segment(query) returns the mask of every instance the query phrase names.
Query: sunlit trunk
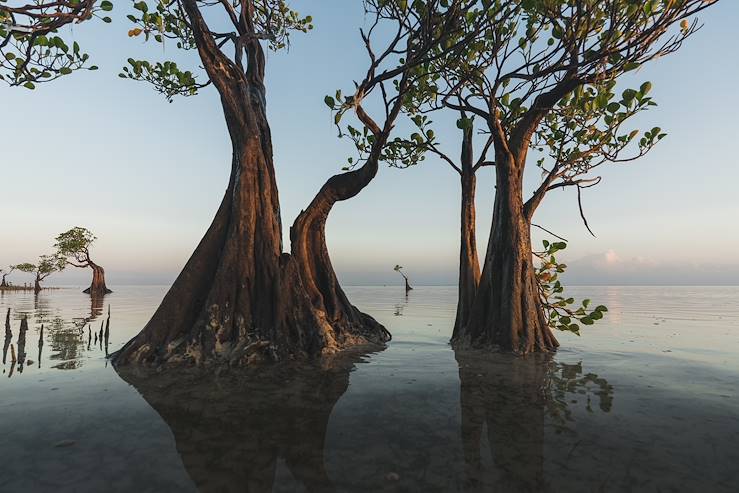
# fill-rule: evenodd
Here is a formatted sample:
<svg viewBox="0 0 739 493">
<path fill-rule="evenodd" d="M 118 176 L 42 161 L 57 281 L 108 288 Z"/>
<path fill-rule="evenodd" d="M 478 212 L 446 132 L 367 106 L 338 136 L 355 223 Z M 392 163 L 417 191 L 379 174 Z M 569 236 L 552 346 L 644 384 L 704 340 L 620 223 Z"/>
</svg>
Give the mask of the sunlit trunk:
<svg viewBox="0 0 739 493">
<path fill-rule="evenodd" d="M 461 177 L 461 210 L 460 233 L 459 275 L 458 284 L 458 300 L 453 338 L 457 337 L 468 322 L 480 279 L 480 269 L 476 243 L 475 204 L 476 180 L 474 172 L 469 169 L 463 169 Z"/>
<path fill-rule="evenodd" d="M 111 293 L 113 292 L 107 288 L 105 280 L 105 272 L 102 266 L 90 262 L 90 266 L 93 271 L 93 277 L 90 288 L 89 286 L 83 293 L 90 294 L 93 296 L 100 296 Z"/>
<path fill-rule="evenodd" d="M 530 238 L 531 223 L 524 213 L 522 194 L 522 181 L 523 167 L 501 156 L 496 156 L 496 191 L 492 225 L 485 262 L 477 294 L 468 323 L 456 335 L 453 342 L 460 347 L 473 347 L 492 346 L 522 354 L 538 351 L 549 351 L 555 349 L 558 344 L 551 330 L 546 323 L 538 292 Z"/>
</svg>

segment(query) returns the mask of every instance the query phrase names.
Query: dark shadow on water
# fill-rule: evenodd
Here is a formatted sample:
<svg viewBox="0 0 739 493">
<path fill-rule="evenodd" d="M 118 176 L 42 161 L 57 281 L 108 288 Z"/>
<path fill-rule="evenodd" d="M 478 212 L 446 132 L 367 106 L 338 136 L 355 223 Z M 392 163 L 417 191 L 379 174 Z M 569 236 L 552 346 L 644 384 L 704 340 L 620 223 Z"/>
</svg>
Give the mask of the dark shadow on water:
<svg viewBox="0 0 739 493">
<path fill-rule="evenodd" d="M 455 356 L 459 365 L 461 420 L 461 433 L 465 466 L 463 485 L 466 491 L 549 491 L 550 487 L 544 473 L 544 447 L 547 430 L 544 425 L 552 425 L 556 433 L 572 432 L 573 415 L 570 406 L 581 401 L 576 397 L 584 397 L 586 410 L 592 411 L 592 400 L 597 400 L 601 411 L 609 413 L 613 398 L 613 388 L 603 379 L 593 374 L 582 375 L 582 364 L 568 365 L 555 362 L 551 355 L 536 354 L 523 358 L 510 355 L 456 351 Z M 493 463 L 487 463 L 485 457 L 490 457 Z"/>
<path fill-rule="evenodd" d="M 322 367 L 303 364 L 285 364 L 259 369 L 230 370 L 219 375 L 207 374 L 194 370 L 154 373 L 127 369 L 119 370 L 120 376 L 134 387 L 170 427 L 175 438 L 177 450 L 189 475 L 201 492 L 270 492 L 277 486 L 276 469 L 279 460 L 283 460 L 294 479 L 310 492 L 331 492 L 335 490 L 324 463 L 324 450 L 328 421 L 334 407 L 349 386 L 349 375 L 356 363 L 362 361 L 362 354 L 343 356 Z"/>
<path fill-rule="evenodd" d="M 366 451 L 380 448 L 357 442 L 349 447 L 353 454 L 341 458 L 341 469 L 332 468 L 337 477 L 329 477 L 325 461 L 326 440 L 329 420 L 336 405 L 349 386 L 350 374 L 364 356 L 357 354 L 343 357 L 321 367 L 307 364 L 286 364 L 257 369 L 229 370 L 217 375 L 196 370 L 182 370 L 158 372 L 127 368 L 119 369 L 120 376 L 135 388 L 171 429 L 184 467 L 197 488 L 204 492 L 246 491 L 251 492 L 292 491 L 290 484 L 299 483 L 298 491 L 325 492 L 353 490 L 414 491 L 413 482 L 414 471 L 400 471 L 400 480 L 361 477 L 367 458 Z M 463 452 L 463 468 L 454 470 L 452 449 L 436 443 L 448 457 L 448 474 L 464 476 L 454 481 L 463 491 L 550 491 L 544 470 L 546 432 L 568 433 L 575 420 L 570 405 L 609 412 L 614 391 L 606 381 L 592 374 L 584 374 L 580 365 L 562 365 L 543 355 L 520 358 L 507 355 L 455 352 L 459 364 L 461 419 L 460 433 Z M 382 421 L 368 421 L 360 412 L 355 421 L 355 429 L 341 430 L 347 441 L 361 430 L 381 426 Z M 423 429 L 426 417 L 418 414 L 407 425 Z M 381 409 L 385 406 L 380 395 L 374 405 Z M 283 463 L 295 482 L 278 465 Z M 419 449 L 428 445 L 415 443 Z"/>
</svg>

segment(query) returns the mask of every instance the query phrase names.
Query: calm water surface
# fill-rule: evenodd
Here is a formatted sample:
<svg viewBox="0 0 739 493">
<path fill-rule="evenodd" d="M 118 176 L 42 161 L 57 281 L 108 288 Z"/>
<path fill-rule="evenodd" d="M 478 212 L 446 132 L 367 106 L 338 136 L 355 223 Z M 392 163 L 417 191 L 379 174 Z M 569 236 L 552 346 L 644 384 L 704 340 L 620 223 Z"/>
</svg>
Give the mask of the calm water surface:
<svg viewBox="0 0 739 493">
<path fill-rule="evenodd" d="M 738 491 L 739 483 L 739 287 L 572 287 L 571 294 L 610 307 L 605 320 L 583 330 L 583 337 L 560 333 L 561 350 L 553 357 L 521 358 L 453 352 L 447 344 L 454 318 L 455 288 L 419 287 L 406 298 L 400 287 L 358 287 L 346 289 L 352 301 L 387 326 L 395 338 L 384 352 L 343 357 L 323 368 L 282 366 L 259 372 L 231 372 L 213 377 L 185 371 L 177 376 L 131 372 L 119 376 L 106 360 L 106 354 L 119 348 L 145 324 L 164 294 L 165 287 L 122 287 L 96 304 L 75 288 L 33 293 L 0 293 L 0 313 L 11 307 L 12 338 L 4 351 L 0 387 L 0 492 L 71 491 L 165 492 L 170 491 L 679 491 Z M 97 338 L 110 306 L 110 337 Z M 29 328 L 24 340 L 18 340 L 21 317 L 28 316 Z M 11 364 L 11 346 L 25 364 Z"/>
</svg>

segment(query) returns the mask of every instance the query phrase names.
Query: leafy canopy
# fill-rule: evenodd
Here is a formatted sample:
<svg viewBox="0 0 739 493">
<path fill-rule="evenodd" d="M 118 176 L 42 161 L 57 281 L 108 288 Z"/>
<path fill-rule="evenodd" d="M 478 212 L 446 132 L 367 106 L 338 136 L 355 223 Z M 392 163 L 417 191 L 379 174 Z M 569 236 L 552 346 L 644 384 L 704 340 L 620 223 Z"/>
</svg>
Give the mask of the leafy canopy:
<svg viewBox="0 0 739 493">
<path fill-rule="evenodd" d="M 165 49 L 173 47 L 179 50 L 191 50 L 199 48 L 193 24 L 206 29 L 204 36 L 213 40 L 222 54 L 243 72 L 249 64 L 250 58 L 255 56 L 254 44 L 264 40 L 272 51 L 289 48 L 291 32 L 309 32 L 313 27 L 311 16 L 302 16 L 290 8 L 287 0 L 225 0 L 217 2 L 178 0 L 141 0 L 133 3 L 134 11 L 126 17 L 134 26 L 128 32 L 128 36 L 163 45 Z M 128 65 L 123 68 L 120 77 L 148 83 L 170 101 L 176 96 L 195 96 L 200 89 L 211 83 L 206 71 L 182 67 L 172 60 L 155 61 L 128 58 Z M 219 29 L 212 29 L 205 24 L 202 14 L 207 15 Z"/>
<path fill-rule="evenodd" d="M 39 261 L 35 264 L 29 263 L 22 263 L 14 266 L 17 270 L 28 273 L 35 273 L 37 280 L 41 281 L 53 273 L 63 271 L 66 266 L 66 259 L 56 254 L 50 255 L 43 255 L 39 257 Z"/>
<path fill-rule="evenodd" d="M 415 122 L 427 118 L 417 114 L 418 98 L 428 84 L 430 71 L 442 72 L 455 60 L 466 55 L 469 44 L 488 30 L 492 29 L 496 19 L 486 15 L 485 3 L 478 0 L 429 0 L 425 1 L 385 0 L 365 0 L 366 15 L 372 20 L 369 29 L 361 31 L 371 62 L 367 77 L 362 83 L 355 83 L 355 90 L 347 96 L 341 89 L 323 99 L 325 104 L 332 110 L 340 138 L 349 138 L 356 150 L 356 155 L 348 158 L 345 170 L 350 170 L 370 159 L 376 146 L 377 132 L 358 115 L 361 126 L 346 122 L 344 117 L 373 91 L 382 93 L 376 96 L 388 116 L 395 106 Z M 424 152 L 415 145 L 420 136 L 414 133 L 411 137 L 394 137 L 381 147 L 379 160 L 393 166 L 407 166 L 425 160 Z M 380 50 L 373 46 L 373 37 L 379 37 L 376 31 L 384 29 L 396 33 Z"/>
<path fill-rule="evenodd" d="M 33 0 L 29 3 L 19 0 L 0 0 L 0 80 L 12 86 L 22 86 L 28 89 L 34 89 L 37 83 L 50 81 L 69 74 L 79 69 L 96 70 L 96 66 L 87 64 L 90 55 L 83 52 L 76 41 L 69 44 L 60 32 L 64 27 L 97 18 L 107 23 L 112 21 L 105 13 L 113 10 L 113 4 L 108 0 L 74 0 L 66 1 L 44 0 Z"/>
<path fill-rule="evenodd" d="M 75 227 L 63 233 L 62 233 L 55 238 L 55 246 L 57 253 L 60 257 L 67 258 L 72 257 L 79 263 L 89 264 L 90 260 L 90 248 L 93 243 L 97 239 L 90 230 L 82 227 Z"/>
<path fill-rule="evenodd" d="M 22 272 L 31 273 L 35 273 L 37 269 L 36 265 L 31 263 L 21 263 L 14 266 L 12 266 L 16 269 Z"/>
</svg>

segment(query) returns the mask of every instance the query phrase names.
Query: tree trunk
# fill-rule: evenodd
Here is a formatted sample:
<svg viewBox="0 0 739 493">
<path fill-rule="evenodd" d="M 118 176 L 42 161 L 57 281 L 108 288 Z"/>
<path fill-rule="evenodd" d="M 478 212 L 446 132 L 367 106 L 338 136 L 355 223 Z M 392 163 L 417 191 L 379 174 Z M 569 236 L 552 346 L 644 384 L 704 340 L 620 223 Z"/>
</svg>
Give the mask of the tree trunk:
<svg viewBox="0 0 739 493">
<path fill-rule="evenodd" d="M 103 296 L 106 294 L 112 293 L 112 291 L 107 288 L 105 281 L 105 273 L 104 268 L 92 262 L 90 262 L 90 266 L 93 270 L 93 277 L 92 282 L 90 287 L 83 291 L 83 293 L 92 295 L 93 296 Z"/>
<path fill-rule="evenodd" d="M 476 177 L 472 161 L 472 128 L 465 130 L 462 149 L 461 170 L 461 209 L 460 232 L 460 249 L 458 295 L 458 302 L 455 323 L 453 333 L 453 339 L 457 338 L 468 322 L 480 279 L 480 269 L 476 241 L 475 203 L 476 185 Z"/>
<path fill-rule="evenodd" d="M 325 220 L 334 202 L 358 193 L 367 177 L 357 171 L 332 178 L 321 190 L 309 208 L 297 219 L 292 231 L 293 255 L 283 254 L 279 202 L 272 157 L 271 135 L 266 116 L 265 90 L 262 83 L 264 57 L 255 39 L 252 48 L 247 75 L 242 74 L 218 51 L 212 39 L 205 37 L 207 28 L 193 0 L 185 0 L 184 5 L 191 19 L 201 57 L 219 92 L 233 148 L 233 159 L 229 184 L 220 207 L 209 229 L 151 319 L 141 332 L 113 356 L 115 365 L 140 362 L 152 364 L 171 363 L 202 364 L 214 362 L 235 365 L 325 355 L 354 344 L 383 343 L 389 339 L 387 331 L 370 317 L 361 313 L 348 302 L 333 273 L 325 243 Z"/>
<path fill-rule="evenodd" d="M 357 195 L 376 175 L 378 168 L 378 160 L 372 157 L 359 169 L 331 177 L 320 190 L 309 206 L 299 214 L 290 230 L 292 257 L 297 264 L 304 289 L 321 321 L 327 323 L 332 330 L 325 330 L 327 342 L 331 345 L 345 346 L 368 341 L 376 343 L 383 343 L 390 340 L 390 333 L 372 317 L 361 312 L 350 303 L 339 283 L 331 263 L 326 242 L 325 227 L 328 216 L 335 202 L 346 200 Z"/>
<path fill-rule="evenodd" d="M 496 153 L 496 192 L 493 215 L 493 221 L 483 271 L 468 323 L 456 333 L 453 341 L 457 347 L 478 347 L 493 346 L 503 350 L 524 354 L 539 351 L 555 350 L 558 344 L 551 330 L 546 323 L 538 292 L 530 238 L 531 221 L 524 211 L 522 195 L 523 166 L 508 158 L 502 153 Z"/>
<path fill-rule="evenodd" d="M 34 282 L 34 293 L 37 294 L 42 290 L 40 283 L 40 279 L 37 277 Z"/>
</svg>

